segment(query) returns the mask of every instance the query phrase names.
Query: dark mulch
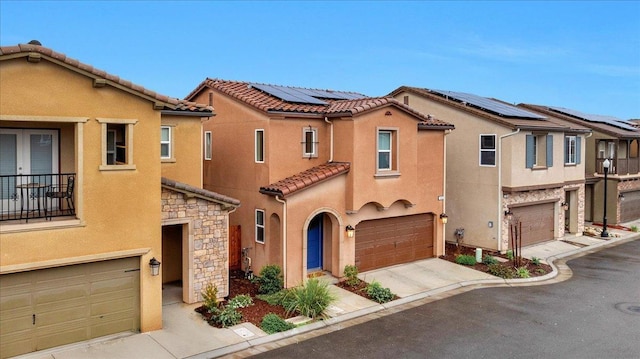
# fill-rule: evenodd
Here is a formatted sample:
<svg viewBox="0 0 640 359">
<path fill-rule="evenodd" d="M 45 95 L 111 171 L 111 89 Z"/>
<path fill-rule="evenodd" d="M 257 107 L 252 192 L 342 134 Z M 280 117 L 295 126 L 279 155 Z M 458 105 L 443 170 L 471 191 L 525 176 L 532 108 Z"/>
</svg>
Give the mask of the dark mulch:
<svg viewBox="0 0 640 359">
<path fill-rule="evenodd" d="M 359 280 L 358 284 L 354 286 L 351 286 L 348 284 L 344 280 L 334 284 L 337 286 L 341 288 L 363 297 L 365 298 L 373 301 L 373 300 L 368 294 L 366 290 L 367 287 L 369 283 L 365 282 L 366 281 Z M 399 299 L 399 297 L 394 294 L 394 296 L 392 300 Z"/>
</svg>

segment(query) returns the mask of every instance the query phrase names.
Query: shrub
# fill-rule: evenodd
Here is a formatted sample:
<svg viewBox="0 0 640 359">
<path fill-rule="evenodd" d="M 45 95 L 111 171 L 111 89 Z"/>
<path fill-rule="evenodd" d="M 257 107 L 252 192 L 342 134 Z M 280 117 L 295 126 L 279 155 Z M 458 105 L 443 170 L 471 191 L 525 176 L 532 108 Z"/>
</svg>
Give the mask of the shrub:
<svg viewBox="0 0 640 359">
<path fill-rule="evenodd" d="M 249 306 L 253 304 L 253 300 L 250 296 L 245 294 L 240 294 L 242 295 L 238 295 L 233 298 L 228 302 L 226 307 L 228 308 L 230 307 L 235 309 L 248 307 Z"/>
<path fill-rule="evenodd" d="M 389 288 L 385 288 L 378 282 L 374 280 L 373 282 L 367 285 L 366 290 L 367 295 L 373 300 L 379 303 L 385 303 L 391 301 L 395 296 Z"/>
<path fill-rule="evenodd" d="M 259 292 L 262 294 L 270 294 L 278 292 L 284 288 L 284 282 L 281 268 L 277 265 L 267 265 L 261 269 L 259 277 L 256 279 L 259 284 Z"/>
<path fill-rule="evenodd" d="M 539 266 L 540 264 L 540 258 L 538 258 L 534 256 L 534 257 L 531 258 L 531 261 L 534 265 Z"/>
<path fill-rule="evenodd" d="M 285 331 L 291 329 L 292 329 L 296 326 L 288 322 L 278 316 L 278 315 L 271 313 L 264 315 L 260 325 L 261 329 L 267 333 L 267 334 L 271 334 Z"/>
<path fill-rule="evenodd" d="M 496 258 L 490 255 L 486 254 L 483 258 L 483 262 L 485 265 L 498 264 L 499 262 Z"/>
<path fill-rule="evenodd" d="M 217 295 L 218 291 L 217 287 L 209 283 L 201 294 L 204 302 L 203 306 L 211 313 L 218 309 L 218 304 Z"/>
<path fill-rule="evenodd" d="M 507 279 L 514 278 L 515 274 L 515 270 L 513 268 L 499 264 L 490 264 L 492 265 L 488 265 L 488 270 L 490 274 L 503 278 Z"/>
<path fill-rule="evenodd" d="M 455 259 L 456 263 L 464 265 L 472 266 L 476 264 L 477 263 L 475 257 L 471 255 L 457 255 Z"/>
<path fill-rule="evenodd" d="M 536 271 L 537 273 L 542 274 L 546 274 L 546 273 L 545 269 L 541 268 L 537 268 Z"/>
<path fill-rule="evenodd" d="M 360 281 L 358 277 L 357 278 L 358 272 L 358 268 L 354 265 L 346 265 L 344 269 L 344 274 L 346 278 L 346 280 L 345 281 L 347 285 L 352 286 L 352 287 L 357 285 Z"/>
<path fill-rule="evenodd" d="M 512 250 L 507 250 L 506 255 L 508 259 L 512 261 L 514 258 L 514 254 Z"/>
<path fill-rule="evenodd" d="M 528 269 L 525 267 L 521 267 L 517 269 L 517 276 L 520 278 L 528 278 L 530 277 L 530 273 Z"/>
<path fill-rule="evenodd" d="M 275 293 L 267 294 L 258 294 L 257 297 L 258 298 L 266 302 L 271 305 L 282 305 L 284 299 L 287 294 L 288 290 L 284 289 Z"/>
<path fill-rule="evenodd" d="M 312 318 L 321 317 L 325 316 L 324 312 L 329 305 L 337 299 L 329 290 L 329 285 L 326 281 L 321 281 L 316 278 L 310 278 L 304 285 L 289 290 L 283 299 L 282 305 L 288 313 L 294 312 Z"/>
<path fill-rule="evenodd" d="M 227 306 L 216 316 L 212 316 L 211 320 L 219 324 L 224 328 L 239 324 L 242 319 L 242 314 L 235 308 L 231 306 Z"/>
<path fill-rule="evenodd" d="M 639 228 L 638 230 L 638 226 L 634 225 L 633 224 L 630 228 L 632 232 L 638 232 Z"/>
</svg>

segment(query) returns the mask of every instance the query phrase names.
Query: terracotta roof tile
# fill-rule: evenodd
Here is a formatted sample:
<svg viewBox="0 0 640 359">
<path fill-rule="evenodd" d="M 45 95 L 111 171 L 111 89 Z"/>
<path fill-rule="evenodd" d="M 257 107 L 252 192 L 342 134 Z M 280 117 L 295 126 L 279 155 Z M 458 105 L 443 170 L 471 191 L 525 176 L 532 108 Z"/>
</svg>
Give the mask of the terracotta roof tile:
<svg viewBox="0 0 640 359">
<path fill-rule="evenodd" d="M 220 194 L 197 187 L 163 177 L 161 179 L 161 185 L 163 186 L 179 192 L 188 193 L 204 199 L 210 201 L 221 203 L 228 206 L 237 207 L 240 205 L 240 201 L 236 199 Z"/>
<path fill-rule="evenodd" d="M 329 179 L 347 172 L 350 170 L 350 163 L 344 162 L 329 162 L 309 169 L 264 187 L 260 187 L 260 193 L 269 195 L 285 197 L 298 191 L 302 190 Z"/>
<path fill-rule="evenodd" d="M 206 105 L 188 101 L 172 98 L 162 95 L 126 80 L 84 63 L 48 48 L 39 45 L 29 44 L 20 44 L 11 46 L 0 46 L 0 61 L 5 57 L 14 58 L 20 55 L 27 56 L 33 53 L 39 54 L 61 62 L 66 65 L 88 73 L 91 77 L 104 79 L 120 86 L 124 87 L 141 96 L 146 97 L 162 102 L 167 110 L 185 111 L 194 112 L 201 112 L 205 115 L 213 114 L 213 107 Z"/>
</svg>

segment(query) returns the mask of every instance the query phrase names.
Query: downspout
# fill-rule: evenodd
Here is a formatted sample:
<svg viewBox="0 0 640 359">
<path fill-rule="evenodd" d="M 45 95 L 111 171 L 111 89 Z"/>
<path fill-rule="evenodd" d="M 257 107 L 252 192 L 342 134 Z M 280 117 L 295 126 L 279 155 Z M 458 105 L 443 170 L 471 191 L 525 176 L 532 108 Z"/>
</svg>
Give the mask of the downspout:
<svg viewBox="0 0 640 359">
<path fill-rule="evenodd" d="M 333 123 L 327 119 L 329 118 L 325 116 L 324 120 L 325 122 L 330 124 L 330 157 L 328 162 L 330 163 L 333 162 L 333 157 L 334 149 L 333 142 L 334 144 L 333 129 Z"/>
<path fill-rule="evenodd" d="M 282 244 L 283 252 L 282 268 L 283 270 L 283 278 L 285 289 L 287 286 L 287 207 L 285 199 L 280 199 L 279 196 L 274 196 L 275 200 L 283 204 L 283 216 L 282 225 L 283 229 L 282 233 L 283 245 Z"/>
<path fill-rule="evenodd" d="M 442 206 L 442 213 L 446 213 L 446 180 L 447 168 L 446 164 L 447 160 L 447 140 L 446 136 L 450 134 L 454 130 L 450 129 L 445 130 L 443 138 L 443 160 L 444 158 L 443 165 L 443 190 L 444 200 Z M 446 234 L 445 230 L 446 224 L 443 224 L 442 237 L 442 244 L 443 254 L 445 254 L 446 240 Z"/>
<path fill-rule="evenodd" d="M 503 191 L 502 190 L 502 155 L 501 157 L 502 149 L 502 139 L 518 134 L 520 132 L 520 128 L 517 128 L 515 132 L 508 133 L 499 137 L 498 146 L 498 155 L 497 153 L 498 161 L 498 190 L 497 207 L 498 217 L 497 224 L 498 252 L 502 252 L 502 230 L 503 218 L 504 214 L 502 210 Z"/>
</svg>

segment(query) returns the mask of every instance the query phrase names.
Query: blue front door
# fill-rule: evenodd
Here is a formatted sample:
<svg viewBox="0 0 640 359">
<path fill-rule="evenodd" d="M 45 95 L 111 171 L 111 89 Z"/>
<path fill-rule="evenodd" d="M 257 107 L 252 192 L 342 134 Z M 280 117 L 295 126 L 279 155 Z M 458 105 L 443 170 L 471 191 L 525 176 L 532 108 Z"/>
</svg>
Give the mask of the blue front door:
<svg viewBox="0 0 640 359">
<path fill-rule="evenodd" d="M 309 225 L 308 229 L 307 242 L 307 270 L 322 269 L 322 241 L 323 235 L 322 226 L 324 214 L 319 214 L 313 218 Z"/>
</svg>

